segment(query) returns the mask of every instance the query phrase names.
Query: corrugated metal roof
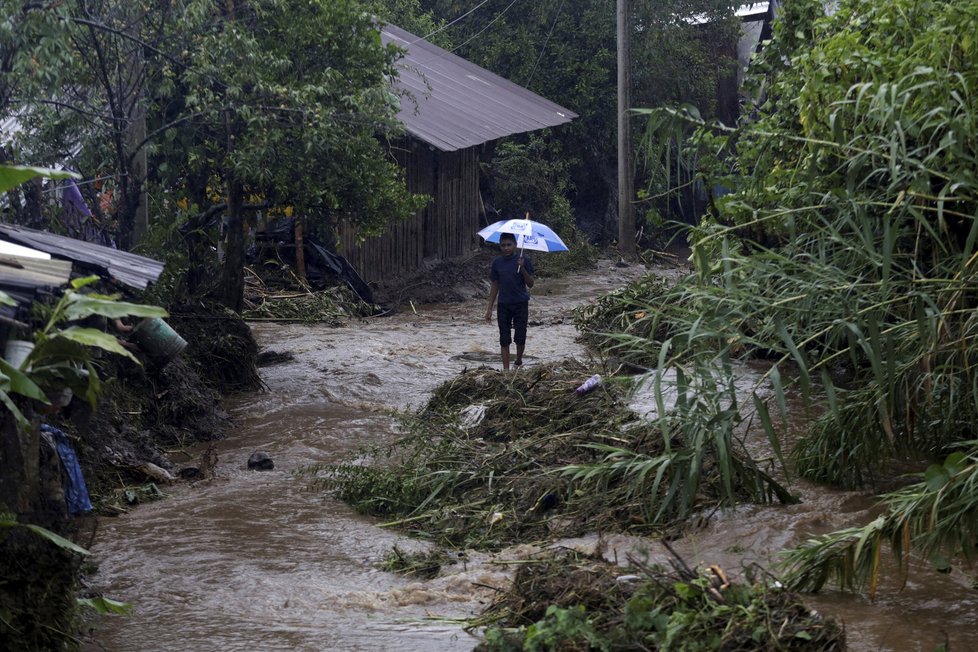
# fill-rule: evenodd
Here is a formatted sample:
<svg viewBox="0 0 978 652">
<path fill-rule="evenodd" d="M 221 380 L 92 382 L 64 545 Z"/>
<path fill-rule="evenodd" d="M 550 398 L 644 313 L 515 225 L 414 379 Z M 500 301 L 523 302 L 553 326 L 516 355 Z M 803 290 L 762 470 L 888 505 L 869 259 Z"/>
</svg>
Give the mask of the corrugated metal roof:
<svg viewBox="0 0 978 652">
<path fill-rule="evenodd" d="M 0 240 L 0 257 L 5 255 L 50 260 L 51 258 L 50 254 L 20 245 L 15 244 L 11 242 Z"/>
<path fill-rule="evenodd" d="M 68 282 L 72 268 L 72 261 L 50 260 L 6 254 L 0 254 L 0 286 L 9 285 L 25 287 L 58 287 Z"/>
<path fill-rule="evenodd" d="M 125 285 L 137 289 L 143 289 L 158 279 L 164 267 L 163 263 L 150 258 L 67 237 L 9 224 L 0 224 L 0 236 L 19 244 L 31 247 L 50 254 L 55 257 L 72 261 L 84 267 L 88 267 L 107 275 Z"/>
<path fill-rule="evenodd" d="M 395 83 L 396 88 L 409 91 L 412 97 L 402 97 L 399 117 L 409 134 L 442 151 L 453 151 L 470 147 L 507 136 L 564 124 L 577 117 L 575 113 L 410 33 L 389 23 L 382 28 L 383 43 L 392 43 L 407 51 L 398 63 L 399 76 Z"/>
</svg>

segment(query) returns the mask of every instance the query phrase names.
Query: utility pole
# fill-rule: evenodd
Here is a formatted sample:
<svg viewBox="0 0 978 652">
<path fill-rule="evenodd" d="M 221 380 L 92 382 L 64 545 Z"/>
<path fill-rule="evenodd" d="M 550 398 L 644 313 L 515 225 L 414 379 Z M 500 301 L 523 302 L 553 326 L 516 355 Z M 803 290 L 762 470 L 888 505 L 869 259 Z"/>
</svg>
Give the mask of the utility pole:
<svg viewBox="0 0 978 652">
<path fill-rule="evenodd" d="M 629 111 L 631 103 L 630 94 L 631 83 L 630 66 L 630 0 L 617 0 L 617 80 L 618 100 L 617 104 L 618 118 L 618 170 L 619 250 L 623 256 L 633 257 L 636 252 L 634 211 L 632 202 L 634 193 L 634 182 L 632 166 L 632 154 Z"/>
</svg>

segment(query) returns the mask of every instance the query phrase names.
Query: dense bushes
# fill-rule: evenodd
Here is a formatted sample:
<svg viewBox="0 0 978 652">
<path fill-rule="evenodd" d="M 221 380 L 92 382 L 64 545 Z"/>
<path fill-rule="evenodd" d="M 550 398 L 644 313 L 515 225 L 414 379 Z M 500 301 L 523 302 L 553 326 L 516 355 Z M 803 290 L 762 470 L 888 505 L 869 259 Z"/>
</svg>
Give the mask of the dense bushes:
<svg viewBox="0 0 978 652">
<path fill-rule="evenodd" d="M 647 313 L 658 313 L 656 329 L 621 343 L 633 354 L 656 358 L 661 374 L 679 369 L 689 385 L 702 378 L 732 389 L 735 372 L 729 361 L 760 352 L 777 360 L 766 387 L 756 389 L 751 402 L 736 404 L 737 424 L 754 412 L 777 445 L 769 402 L 784 410 L 788 377 L 808 396 L 815 395 L 825 411 L 804 436 L 794 455 L 797 469 L 808 477 L 852 487 L 875 478 L 895 455 L 921 454 L 943 458 L 960 440 L 973 438 L 971 426 L 978 416 L 978 380 L 975 376 L 978 220 L 978 186 L 974 166 L 978 137 L 976 33 L 978 6 L 944 1 L 841 1 L 833 15 L 825 15 L 820 1 L 786 3 L 772 42 L 755 66 L 757 102 L 738 129 L 709 125 L 679 110 L 656 113 L 657 138 L 673 138 L 679 121 L 697 127 L 683 154 L 697 163 L 706 188 L 724 187 L 733 192 L 713 198 L 712 210 L 691 240 L 698 273 L 649 301 Z M 954 516 L 978 497 L 951 488 L 971 488 L 973 449 L 960 463 L 936 465 L 928 471 L 927 482 L 891 498 L 899 505 L 883 526 L 846 533 L 808 559 L 845 577 L 851 586 L 871 577 L 877 568 L 865 554 L 885 538 L 912 541 L 930 552 L 958 553 L 968 549 Z M 914 509 L 932 510 L 933 519 L 919 519 Z M 941 498 L 954 493 L 954 506 Z"/>
</svg>

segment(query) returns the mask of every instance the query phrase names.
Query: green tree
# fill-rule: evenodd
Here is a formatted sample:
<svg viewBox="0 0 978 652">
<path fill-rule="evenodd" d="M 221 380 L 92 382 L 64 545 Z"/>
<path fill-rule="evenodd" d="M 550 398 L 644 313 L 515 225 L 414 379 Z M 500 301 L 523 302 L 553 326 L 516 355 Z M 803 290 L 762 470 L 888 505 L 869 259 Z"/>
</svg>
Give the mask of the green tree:
<svg viewBox="0 0 978 652">
<path fill-rule="evenodd" d="M 431 42 L 438 44 L 444 44 L 441 28 L 444 22 L 439 20 L 429 11 L 425 11 L 422 7 L 421 0 L 363 0 L 364 10 L 370 12 L 381 20 L 391 23 L 421 37 L 427 36 Z"/>
<path fill-rule="evenodd" d="M 290 206 L 324 234 L 346 219 L 366 235 L 378 232 L 388 221 L 409 215 L 421 202 L 408 194 L 386 140 L 399 132 L 396 97 L 389 91 L 397 50 L 383 47 L 373 18 L 356 0 L 316 1 L 296 6 L 283 0 L 245 0 L 230 3 L 195 0 L 119 4 L 116 0 L 75 1 L 64 4 L 57 23 L 71 26 L 70 81 L 57 92 L 24 84 L 17 103 L 30 109 L 24 117 L 31 127 L 22 148 L 38 160 L 54 160 L 80 148 L 77 164 L 113 178 L 121 244 L 131 245 L 135 213 L 141 207 L 143 186 L 138 157 L 148 155 L 151 181 L 161 197 L 160 206 L 185 196 L 203 216 L 226 213 L 222 295 L 228 305 L 239 306 L 243 281 L 243 225 L 249 205 L 270 208 Z"/>
<path fill-rule="evenodd" d="M 15 117 L 24 118 L 24 98 L 47 96 L 64 81 L 66 68 L 70 62 L 70 25 L 66 22 L 67 8 L 60 3 L 34 3 L 17 0 L 0 0 L 0 121 Z M 40 219 L 41 190 L 40 179 L 8 190 L 7 212 L 26 218 Z M 13 133 L 2 133 L 0 137 L 0 162 L 50 161 L 50 159 L 24 156 L 12 141 Z"/>
<path fill-rule="evenodd" d="M 61 39 L 47 38 L 58 45 L 32 54 L 37 67 L 44 70 L 56 69 L 56 84 L 23 83 L 29 78 L 21 71 L 10 74 L 21 90 L 12 96 L 12 109 L 17 111 L 26 131 L 17 138 L 18 158 L 68 165 L 105 178 L 105 186 L 112 189 L 114 204 L 110 215 L 103 215 L 96 201 L 88 202 L 99 217 L 113 223 L 112 231 L 124 249 L 130 249 L 135 240 L 136 214 L 145 210 L 146 154 L 156 134 L 146 134 L 145 127 L 151 94 L 162 85 L 159 78 L 174 59 L 161 48 L 169 41 L 174 3 L 122 2 L 115 0 L 72 0 L 60 3 L 37 4 L 34 12 L 47 14 Z"/>
<path fill-rule="evenodd" d="M 68 46 L 69 29 L 66 21 L 67 7 L 62 3 L 39 3 L 20 0 L 0 0 L 0 116 L 10 115 L 15 101 L 24 95 L 56 88 L 63 78 L 64 67 L 70 62 L 70 50 Z"/>
<path fill-rule="evenodd" d="M 278 0 L 216 4 L 203 0 L 190 3 L 184 16 L 196 36 L 180 81 L 188 90 L 186 110 L 196 115 L 198 146 L 189 152 L 187 163 L 200 158 L 211 166 L 208 183 L 226 198 L 225 243 L 221 295 L 228 306 L 239 309 L 243 287 L 243 229 L 245 200 L 251 198 L 267 206 L 293 206 L 298 215 L 313 219 L 323 232 L 336 227 L 341 219 L 349 219 L 364 234 L 378 233 L 388 221 L 409 215 L 419 204 L 406 191 L 400 172 L 382 139 L 399 131 L 396 119 L 397 99 L 388 89 L 398 51 L 383 46 L 373 19 L 351 0 L 317 0 L 299 5 Z"/>
</svg>

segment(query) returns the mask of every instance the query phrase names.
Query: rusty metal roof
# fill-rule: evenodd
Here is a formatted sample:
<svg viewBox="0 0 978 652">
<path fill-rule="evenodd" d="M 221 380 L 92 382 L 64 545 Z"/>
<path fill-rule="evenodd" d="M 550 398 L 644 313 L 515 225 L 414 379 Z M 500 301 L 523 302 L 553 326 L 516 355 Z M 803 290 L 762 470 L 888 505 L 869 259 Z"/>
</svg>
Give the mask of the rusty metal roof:
<svg viewBox="0 0 978 652">
<path fill-rule="evenodd" d="M 401 108 L 398 117 L 404 124 L 408 133 L 441 151 L 453 151 L 470 147 L 507 136 L 564 124 L 576 118 L 577 114 L 400 28 L 387 23 L 382 29 L 382 38 L 385 44 L 392 43 L 405 50 L 406 54 L 398 61 L 399 75 L 394 85 L 398 90 L 407 90 L 411 96 L 401 98 Z"/>
<path fill-rule="evenodd" d="M 86 272 L 90 271 L 108 276 L 129 287 L 142 290 L 157 280 L 164 268 L 164 264 L 153 259 L 68 237 L 40 231 L 12 224 L 0 224 L 0 236 L 7 240 L 48 253 L 54 257 L 72 261 Z"/>
</svg>

